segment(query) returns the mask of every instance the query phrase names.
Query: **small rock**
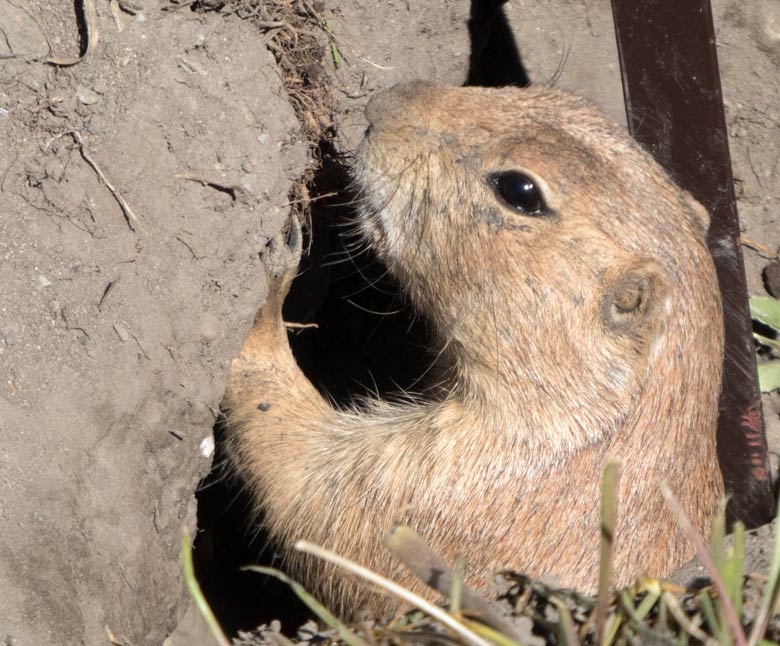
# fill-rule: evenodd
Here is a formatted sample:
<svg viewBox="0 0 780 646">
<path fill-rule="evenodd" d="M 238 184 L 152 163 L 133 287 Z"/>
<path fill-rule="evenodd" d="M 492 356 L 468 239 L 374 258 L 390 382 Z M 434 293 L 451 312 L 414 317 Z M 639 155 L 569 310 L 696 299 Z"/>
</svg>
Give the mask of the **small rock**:
<svg viewBox="0 0 780 646">
<path fill-rule="evenodd" d="M 119 5 L 122 10 L 129 14 L 134 15 L 143 10 L 144 6 L 142 0 L 119 0 Z"/>
<path fill-rule="evenodd" d="M 780 298 L 780 261 L 775 260 L 764 268 L 763 273 L 764 284 L 769 294 L 775 298 Z"/>
<path fill-rule="evenodd" d="M 206 313 L 201 317 L 200 333 L 201 337 L 206 344 L 210 343 L 218 337 L 221 326 L 220 320 L 215 315 L 210 313 Z"/>
<path fill-rule="evenodd" d="M 271 632 L 279 633 L 281 630 L 281 622 L 275 619 L 270 622 L 270 628 Z"/>
<path fill-rule="evenodd" d="M 118 337 L 124 342 L 129 339 L 129 334 L 126 329 L 122 326 L 118 324 L 114 324 L 113 327 Z"/>
<path fill-rule="evenodd" d="M 0 118 L 5 118 L 8 116 L 9 112 L 6 108 L 0 106 Z"/>
<path fill-rule="evenodd" d="M 81 85 L 78 85 L 76 89 L 76 94 L 78 101 L 84 105 L 92 105 L 97 103 L 100 99 L 99 95 L 92 90 L 88 88 Z"/>
<path fill-rule="evenodd" d="M 258 142 L 263 145 L 268 143 L 270 139 L 270 135 L 268 132 L 264 132 L 260 134 L 259 134 L 257 138 Z"/>
<path fill-rule="evenodd" d="M 252 194 L 255 192 L 255 184 L 256 178 L 253 174 L 244 175 L 241 181 L 241 186 L 247 193 Z"/>
<path fill-rule="evenodd" d="M 36 285 L 40 288 L 45 288 L 51 285 L 53 283 L 47 277 L 41 274 L 36 277 L 35 281 Z"/>
<path fill-rule="evenodd" d="M 214 438 L 211 434 L 202 440 L 199 446 L 200 451 L 203 457 L 207 459 L 211 458 L 213 454 L 215 449 L 215 445 Z"/>
</svg>

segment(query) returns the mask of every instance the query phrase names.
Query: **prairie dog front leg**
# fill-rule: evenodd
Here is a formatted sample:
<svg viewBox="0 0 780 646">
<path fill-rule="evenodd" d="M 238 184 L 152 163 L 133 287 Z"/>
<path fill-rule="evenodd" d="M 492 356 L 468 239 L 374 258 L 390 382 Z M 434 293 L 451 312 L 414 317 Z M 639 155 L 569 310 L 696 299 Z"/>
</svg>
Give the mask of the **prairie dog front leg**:
<svg viewBox="0 0 780 646">
<path fill-rule="evenodd" d="M 267 300 L 258 313 L 239 355 L 232 363 L 223 403 L 230 427 L 226 442 L 233 469 L 243 477 L 257 499 L 265 500 L 265 510 L 269 526 L 285 526 L 284 520 L 306 495 L 303 468 L 309 461 L 316 442 L 312 436 L 334 412 L 301 371 L 292 355 L 282 314 L 282 306 L 298 268 L 301 252 L 302 234 L 297 218 L 292 217 L 289 234 L 281 233 L 269 243 L 264 262 L 268 285 Z"/>
</svg>

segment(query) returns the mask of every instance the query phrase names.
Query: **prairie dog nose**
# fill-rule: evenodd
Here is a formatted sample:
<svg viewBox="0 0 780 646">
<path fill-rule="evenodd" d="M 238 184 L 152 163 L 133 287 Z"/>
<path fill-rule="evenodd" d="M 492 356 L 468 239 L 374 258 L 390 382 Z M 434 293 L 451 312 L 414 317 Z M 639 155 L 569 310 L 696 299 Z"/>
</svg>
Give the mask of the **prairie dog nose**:
<svg viewBox="0 0 780 646">
<path fill-rule="evenodd" d="M 382 121 L 391 117 L 397 119 L 398 114 L 404 114 L 411 111 L 411 105 L 415 100 L 419 100 L 426 90 L 432 90 L 436 85 L 425 81 L 415 81 L 397 84 L 390 88 L 374 93 L 367 104 L 365 110 L 366 117 L 372 126 L 380 126 Z"/>
</svg>

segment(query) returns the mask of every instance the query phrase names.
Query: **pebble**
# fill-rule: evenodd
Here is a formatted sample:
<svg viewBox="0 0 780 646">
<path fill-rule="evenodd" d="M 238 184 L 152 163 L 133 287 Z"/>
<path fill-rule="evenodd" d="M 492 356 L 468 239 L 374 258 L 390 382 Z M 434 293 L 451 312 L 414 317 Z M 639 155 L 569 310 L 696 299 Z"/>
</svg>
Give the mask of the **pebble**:
<svg viewBox="0 0 780 646">
<path fill-rule="evenodd" d="M 764 268 L 763 275 L 765 286 L 770 295 L 775 298 L 780 298 L 780 261 L 775 260 Z"/>
<path fill-rule="evenodd" d="M 114 324 L 113 327 L 118 337 L 124 342 L 129 339 L 129 334 L 126 329 L 122 326 L 118 324 Z"/>
<path fill-rule="evenodd" d="M 203 341 L 208 344 L 215 340 L 219 335 L 221 324 L 219 319 L 213 314 L 207 313 L 202 316 L 200 324 L 200 334 Z"/>
<path fill-rule="evenodd" d="M 214 438 L 211 434 L 202 440 L 199 446 L 200 451 L 203 457 L 207 459 L 211 458 L 214 452 L 215 446 Z"/>
<path fill-rule="evenodd" d="M 92 105 L 97 103 L 100 99 L 99 95 L 92 90 L 88 88 L 81 85 L 78 85 L 76 89 L 76 94 L 78 101 L 84 105 Z"/>
</svg>

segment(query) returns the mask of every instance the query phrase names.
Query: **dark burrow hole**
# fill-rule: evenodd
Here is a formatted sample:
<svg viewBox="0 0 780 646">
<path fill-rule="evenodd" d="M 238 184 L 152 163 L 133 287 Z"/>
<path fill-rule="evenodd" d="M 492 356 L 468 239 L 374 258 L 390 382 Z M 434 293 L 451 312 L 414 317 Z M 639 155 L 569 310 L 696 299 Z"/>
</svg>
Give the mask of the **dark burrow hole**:
<svg viewBox="0 0 780 646">
<path fill-rule="evenodd" d="M 308 189 L 313 199 L 311 249 L 303 258 L 284 310 L 286 322 L 317 323 L 316 329 L 303 329 L 288 336 L 297 361 L 311 382 L 340 406 L 360 396 L 389 396 L 400 391 L 420 391 L 419 379 L 431 364 L 425 322 L 416 317 L 404 299 L 397 283 L 388 275 L 383 265 L 370 253 L 349 256 L 345 249 L 357 240 L 350 232 L 354 230 L 355 213 L 347 165 L 336 155 L 328 142 L 320 145 L 321 168 Z M 215 427 L 217 447 L 213 470 L 197 492 L 199 532 L 194 547 L 197 577 L 219 621 L 228 635 L 279 619 L 284 633 L 291 634 L 311 616 L 284 584 L 263 575 L 239 571 L 246 564 L 263 564 L 285 569 L 264 533 L 247 524 L 250 502 L 239 486 L 220 466 L 224 461 L 220 441 L 226 430 L 220 422 Z"/>
</svg>

